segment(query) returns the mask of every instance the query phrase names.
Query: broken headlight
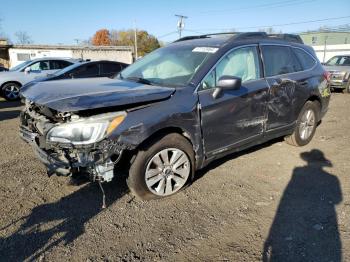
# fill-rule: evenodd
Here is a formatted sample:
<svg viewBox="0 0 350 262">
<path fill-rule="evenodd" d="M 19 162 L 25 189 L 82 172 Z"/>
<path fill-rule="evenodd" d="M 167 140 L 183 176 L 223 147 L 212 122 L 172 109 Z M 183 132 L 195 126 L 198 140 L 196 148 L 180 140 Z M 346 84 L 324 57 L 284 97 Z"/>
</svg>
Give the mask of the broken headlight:
<svg viewBox="0 0 350 262">
<path fill-rule="evenodd" d="M 48 133 L 46 138 L 48 142 L 64 143 L 68 143 L 76 145 L 84 145 L 93 143 L 98 142 L 104 138 L 114 130 L 124 119 L 126 115 L 124 114 L 118 114 L 120 115 L 107 116 L 99 118 L 98 117 L 94 117 L 82 120 L 79 120 L 68 123 L 63 124 L 53 127 Z"/>
</svg>

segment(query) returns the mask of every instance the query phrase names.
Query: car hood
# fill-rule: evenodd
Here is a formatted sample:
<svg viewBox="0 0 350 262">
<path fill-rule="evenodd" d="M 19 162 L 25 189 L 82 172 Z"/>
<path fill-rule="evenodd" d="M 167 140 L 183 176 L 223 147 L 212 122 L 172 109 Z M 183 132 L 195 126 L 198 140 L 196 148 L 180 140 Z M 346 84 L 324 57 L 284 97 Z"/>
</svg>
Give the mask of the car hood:
<svg viewBox="0 0 350 262">
<path fill-rule="evenodd" d="M 324 66 L 325 69 L 330 72 L 336 71 L 341 72 L 350 72 L 350 66 Z"/>
<path fill-rule="evenodd" d="M 100 79 L 87 79 L 65 80 L 50 81 L 33 83 L 33 85 L 23 91 L 21 95 L 28 100 L 40 105 L 46 106 L 60 112 L 68 112 L 85 110 L 139 103 L 155 101 L 169 98 L 175 92 L 174 88 L 146 85 L 135 82 L 106 78 Z"/>
</svg>

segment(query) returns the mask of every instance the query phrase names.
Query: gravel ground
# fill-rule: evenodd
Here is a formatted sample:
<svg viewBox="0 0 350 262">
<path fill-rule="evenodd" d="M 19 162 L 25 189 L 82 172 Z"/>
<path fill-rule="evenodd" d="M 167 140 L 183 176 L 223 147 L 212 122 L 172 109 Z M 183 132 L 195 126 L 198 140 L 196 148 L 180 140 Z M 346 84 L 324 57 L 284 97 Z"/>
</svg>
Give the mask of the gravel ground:
<svg viewBox="0 0 350 262">
<path fill-rule="evenodd" d="M 192 185 L 174 196 L 160 201 L 143 202 L 135 199 L 129 192 L 122 177 L 106 187 L 108 208 L 101 210 L 101 194 L 97 185 L 88 183 L 80 186 L 70 186 L 64 177 L 47 177 L 44 169 L 27 145 L 18 137 L 18 125 L 19 103 L 0 102 L 0 260 L 5 261 L 41 260 L 46 261 L 259 261 L 350 261 L 350 106 L 350 95 L 337 93 L 332 96 L 330 110 L 319 127 L 312 142 L 303 148 L 291 147 L 279 139 L 218 161 L 199 173 Z"/>
</svg>

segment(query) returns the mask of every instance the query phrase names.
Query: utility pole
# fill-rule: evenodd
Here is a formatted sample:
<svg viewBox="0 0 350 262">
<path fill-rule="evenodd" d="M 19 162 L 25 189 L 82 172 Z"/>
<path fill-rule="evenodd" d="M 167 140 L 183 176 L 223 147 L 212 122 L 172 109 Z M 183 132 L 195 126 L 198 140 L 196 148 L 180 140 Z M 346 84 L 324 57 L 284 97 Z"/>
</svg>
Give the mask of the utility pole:
<svg viewBox="0 0 350 262">
<path fill-rule="evenodd" d="M 327 45 L 328 35 L 325 36 L 324 46 L 323 61 L 323 63 L 325 63 L 326 51 Z"/>
<path fill-rule="evenodd" d="M 182 33 L 182 29 L 183 30 L 185 26 L 184 19 L 186 19 L 189 17 L 182 15 L 176 15 L 174 16 L 179 17 L 179 22 L 178 20 L 177 26 L 179 34 L 179 38 L 181 38 Z"/>
<path fill-rule="evenodd" d="M 134 19 L 134 34 L 135 50 L 135 62 L 138 58 L 138 54 L 137 41 L 137 31 L 136 22 Z"/>
</svg>

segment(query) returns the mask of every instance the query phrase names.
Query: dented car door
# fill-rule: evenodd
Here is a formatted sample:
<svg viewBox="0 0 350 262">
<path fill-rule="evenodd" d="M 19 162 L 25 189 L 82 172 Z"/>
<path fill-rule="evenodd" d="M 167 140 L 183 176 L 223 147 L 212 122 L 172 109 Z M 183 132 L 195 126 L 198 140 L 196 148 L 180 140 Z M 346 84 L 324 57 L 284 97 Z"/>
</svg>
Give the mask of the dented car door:
<svg viewBox="0 0 350 262">
<path fill-rule="evenodd" d="M 234 49 L 226 55 L 222 57 L 214 68 L 204 79 L 198 92 L 201 109 L 202 132 L 203 132 L 205 154 L 209 157 L 216 154 L 229 150 L 234 147 L 242 145 L 252 140 L 262 136 L 266 119 L 266 108 L 268 93 L 268 86 L 266 81 L 261 75 L 261 69 L 257 47 L 253 45 Z M 242 86 L 237 90 L 221 90 L 220 95 L 214 98 L 213 93 L 217 89 L 216 85 L 219 79 L 223 75 L 235 76 L 242 78 Z"/>
</svg>

